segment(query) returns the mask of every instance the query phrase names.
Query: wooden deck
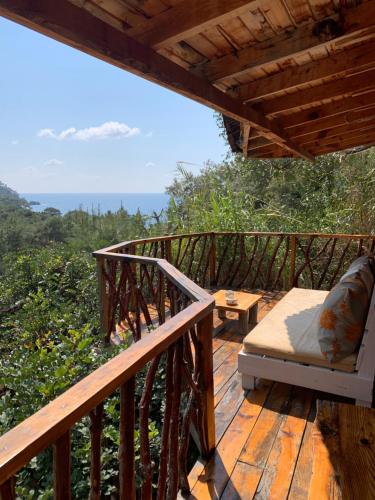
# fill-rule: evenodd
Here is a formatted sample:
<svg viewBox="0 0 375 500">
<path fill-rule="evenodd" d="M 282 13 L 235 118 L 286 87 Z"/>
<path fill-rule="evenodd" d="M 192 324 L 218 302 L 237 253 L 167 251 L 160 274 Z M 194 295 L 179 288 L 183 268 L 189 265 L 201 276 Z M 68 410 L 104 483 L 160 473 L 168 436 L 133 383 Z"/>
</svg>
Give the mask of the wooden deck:
<svg viewBox="0 0 375 500">
<path fill-rule="evenodd" d="M 274 498 L 305 499 L 342 498 L 336 487 L 335 473 L 325 452 L 314 437 L 314 420 L 316 412 L 316 398 L 331 399 L 333 397 L 302 388 L 263 380 L 259 381 L 256 391 L 243 392 L 237 368 L 237 354 L 241 346 L 243 337 L 238 333 L 236 324 L 233 320 L 213 339 L 216 428 L 216 439 L 217 447 L 214 455 L 208 463 L 196 462 L 189 476 L 191 491 L 190 499 L 269 499 Z M 265 316 L 284 294 L 266 293 L 259 305 L 259 319 Z M 215 321 L 217 325 L 220 320 L 216 317 Z"/>
</svg>

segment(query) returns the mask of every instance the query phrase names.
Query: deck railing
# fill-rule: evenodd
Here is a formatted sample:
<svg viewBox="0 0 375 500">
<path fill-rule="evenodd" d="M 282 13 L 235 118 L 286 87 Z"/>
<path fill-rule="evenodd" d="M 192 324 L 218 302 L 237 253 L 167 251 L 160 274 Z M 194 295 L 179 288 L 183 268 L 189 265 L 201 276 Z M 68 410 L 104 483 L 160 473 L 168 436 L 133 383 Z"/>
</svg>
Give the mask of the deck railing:
<svg viewBox="0 0 375 500">
<path fill-rule="evenodd" d="M 358 256 L 366 252 L 373 253 L 375 249 L 375 236 L 364 235 L 303 233 L 248 232 L 206 232 L 198 233 L 157 237 L 131 241 L 112 246 L 105 250 L 114 253 L 129 253 L 141 256 L 160 257 L 166 259 L 193 281 L 204 288 L 221 287 L 234 288 L 287 290 L 294 286 L 317 289 L 330 289 L 338 280 L 342 271 Z"/>
<path fill-rule="evenodd" d="M 179 488 L 188 489 L 186 465 L 190 431 L 195 428 L 194 436 L 203 454 L 209 455 L 214 447 L 214 428 L 212 350 L 213 299 L 203 288 L 231 288 L 287 290 L 294 286 L 321 289 L 331 288 L 346 268 L 358 255 L 375 250 L 375 236 L 362 235 L 246 232 L 208 232 L 194 234 L 166 236 L 126 242 L 95 252 L 101 301 L 101 322 L 106 341 L 128 334 L 129 347 L 41 410 L 0 438 L 0 498 L 15 498 L 15 475 L 34 457 L 49 446 L 53 447 L 54 498 L 70 499 L 71 468 L 70 433 L 75 424 L 88 416 L 90 424 L 90 499 L 99 499 L 101 492 L 101 447 L 103 428 L 110 423 L 104 404 L 117 390 L 120 394 L 120 440 L 118 460 L 119 475 L 117 495 L 121 498 L 135 498 L 150 499 L 153 494 L 159 499 L 175 497 Z M 161 384 L 157 376 L 162 370 L 164 399 L 158 464 L 151 459 L 149 432 L 150 406 L 154 383 Z M 137 396 L 136 379 L 146 369 L 141 394 Z M 139 433 L 139 464 L 135 462 L 135 430 Z M 139 480 L 136 494 L 135 477 Z"/>
<path fill-rule="evenodd" d="M 203 455 L 209 455 L 213 449 L 215 436 L 212 355 L 213 298 L 164 259 L 134 256 L 108 252 L 96 252 L 103 301 L 102 312 L 108 327 L 111 331 L 124 320 L 130 333 L 130 347 L 105 364 L 39 411 L 0 438 L 0 499 L 15 499 L 15 476 L 31 459 L 51 445 L 53 449 L 53 486 L 55 499 L 71 499 L 71 429 L 84 418 L 90 428 L 90 499 L 101 498 L 101 446 L 103 431 L 106 425 L 113 425 L 105 411 L 104 402 L 119 390 L 120 410 L 119 426 L 118 479 L 115 495 L 123 499 L 152 499 L 153 485 L 157 484 L 156 495 L 158 499 L 175 498 L 179 489 L 188 489 L 187 474 L 187 455 L 191 427 L 195 428 L 195 438 Z M 164 411 L 159 407 L 161 425 L 158 464 L 152 454 L 149 434 L 150 408 L 155 382 L 164 394 Z M 142 371 L 141 389 L 136 379 Z M 140 485 L 136 494 L 136 476 Z"/>
</svg>

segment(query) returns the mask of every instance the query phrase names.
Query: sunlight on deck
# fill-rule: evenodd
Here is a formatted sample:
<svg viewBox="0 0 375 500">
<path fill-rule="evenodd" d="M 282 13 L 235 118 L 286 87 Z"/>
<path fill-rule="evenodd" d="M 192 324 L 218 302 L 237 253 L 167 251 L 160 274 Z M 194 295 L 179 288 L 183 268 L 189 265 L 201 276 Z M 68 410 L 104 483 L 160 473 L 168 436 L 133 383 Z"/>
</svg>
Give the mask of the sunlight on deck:
<svg viewBox="0 0 375 500">
<path fill-rule="evenodd" d="M 314 420 L 316 415 L 316 397 L 333 398 L 308 389 L 270 381 L 260 380 L 255 391 L 243 392 L 237 368 L 237 354 L 241 346 L 243 337 L 238 333 L 236 322 L 229 318 L 228 325 L 213 339 L 216 431 L 217 449 L 208 463 L 196 462 L 188 477 L 191 490 L 190 499 L 208 499 L 297 498 L 341 498 L 333 466 L 326 446 Z M 259 319 L 265 316 L 284 294 L 280 293 L 265 293 L 259 307 Z M 219 318 L 215 317 L 215 327 L 220 324 Z"/>
</svg>

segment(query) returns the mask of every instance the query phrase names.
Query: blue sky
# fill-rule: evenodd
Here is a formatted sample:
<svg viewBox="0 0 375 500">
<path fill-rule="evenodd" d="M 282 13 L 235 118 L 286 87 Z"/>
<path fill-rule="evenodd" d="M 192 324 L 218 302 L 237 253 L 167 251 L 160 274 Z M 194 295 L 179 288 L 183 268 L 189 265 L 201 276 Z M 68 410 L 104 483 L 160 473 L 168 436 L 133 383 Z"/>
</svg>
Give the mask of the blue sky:
<svg viewBox="0 0 375 500">
<path fill-rule="evenodd" d="M 172 179 L 178 160 L 200 165 L 208 160 L 219 161 L 225 156 L 227 148 L 219 133 L 212 110 L 32 31 L 0 18 L 0 180 L 20 192 L 162 192 Z M 190 170 L 197 172 L 198 166 L 190 166 Z"/>
</svg>

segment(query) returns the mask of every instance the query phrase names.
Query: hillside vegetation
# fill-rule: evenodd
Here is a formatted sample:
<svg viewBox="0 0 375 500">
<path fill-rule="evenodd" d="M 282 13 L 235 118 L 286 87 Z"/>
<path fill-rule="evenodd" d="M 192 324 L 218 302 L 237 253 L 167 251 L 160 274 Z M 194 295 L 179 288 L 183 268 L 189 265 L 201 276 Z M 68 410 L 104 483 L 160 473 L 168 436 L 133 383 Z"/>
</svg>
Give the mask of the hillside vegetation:
<svg viewBox="0 0 375 500">
<path fill-rule="evenodd" d="M 375 151 L 369 150 L 355 155 L 335 154 L 318 158 L 314 164 L 298 160 L 266 161 L 245 160 L 241 157 L 230 157 L 218 165 L 210 163 L 196 176 L 180 168 L 168 192 L 172 197 L 168 210 L 158 222 L 140 214 L 130 215 L 124 210 L 102 214 L 88 213 L 78 210 L 63 215 L 51 208 L 39 213 L 33 212 L 28 204 L 4 184 L 0 184 L 0 432 L 5 432 L 30 415 L 124 348 L 112 348 L 104 345 L 99 326 L 95 261 L 90 255 L 93 250 L 121 241 L 152 235 L 177 232 L 227 230 L 317 231 L 328 232 L 374 233 L 375 224 Z M 119 405 L 115 394 L 105 405 L 106 422 L 103 440 L 103 481 L 106 498 L 116 493 L 118 487 L 117 462 Z M 51 451 L 47 450 L 31 462 L 18 477 L 17 493 L 24 499 L 52 499 L 51 472 Z M 89 433 L 87 421 L 82 421 L 73 431 L 74 498 L 87 498 L 89 470 Z M 154 461 L 158 461 L 158 449 L 163 411 L 160 391 L 153 394 L 150 434 Z M 159 375 L 161 381 L 164 375 L 162 365 Z"/>
</svg>

